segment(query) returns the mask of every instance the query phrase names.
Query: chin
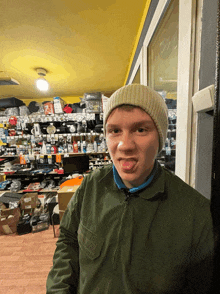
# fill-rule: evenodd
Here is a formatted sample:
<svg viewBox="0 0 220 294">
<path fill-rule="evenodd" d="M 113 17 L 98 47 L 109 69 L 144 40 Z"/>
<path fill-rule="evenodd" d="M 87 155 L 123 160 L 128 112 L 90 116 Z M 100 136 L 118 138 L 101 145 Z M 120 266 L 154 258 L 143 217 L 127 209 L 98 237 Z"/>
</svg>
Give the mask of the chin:
<svg viewBox="0 0 220 294">
<path fill-rule="evenodd" d="M 120 176 L 122 180 L 128 188 L 136 187 L 139 186 L 138 182 L 137 184 L 138 180 L 137 178 L 133 176 L 125 175 L 123 173 L 122 177 L 120 174 Z"/>
</svg>

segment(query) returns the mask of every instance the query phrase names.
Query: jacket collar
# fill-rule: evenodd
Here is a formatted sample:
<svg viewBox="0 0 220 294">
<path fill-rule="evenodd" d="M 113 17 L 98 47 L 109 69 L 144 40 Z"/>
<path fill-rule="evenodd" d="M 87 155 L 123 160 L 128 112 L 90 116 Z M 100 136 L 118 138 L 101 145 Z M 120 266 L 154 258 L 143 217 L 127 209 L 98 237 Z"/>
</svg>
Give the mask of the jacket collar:
<svg viewBox="0 0 220 294">
<path fill-rule="evenodd" d="M 141 193 L 140 192 L 140 197 L 144 198 L 151 201 L 155 201 L 161 198 L 165 199 L 166 190 L 165 171 L 158 162 L 158 170 L 153 180 L 149 186 Z"/>
<path fill-rule="evenodd" d="M 150 201 L 155 201 L 165 195 L 165 172 L 164 170 L 158 162 L 158 168 L 153 180 L 152 181 L 146 188 L 138 193 L 140 197 L 146 199 Z M 115 183 L 113 175 L 113 169 L 112 164 L 108 172 L 99 180 L 102 184 L 106 186 L 107 189 L 113 189 L 113 191 L 119 191 L 119 189 Z"/>
<path fill-rule="evenodd" d="M 117 170 L 113 164 L 113 172 L 114 180 L 119 189 L 124 189 L 128 191 L 132 194 L 134 193 L 138 193 L 145 189 L 146 189 L 147 186 L 149 186 L 157 172 L 158 165 L 157 161 L 155 161 L 153 169 L 150 174 L 147 178 L 144 183 L 143 183 L 139 186 L 128 189 L 123 182 L 120 177 Z"/>
</svg>

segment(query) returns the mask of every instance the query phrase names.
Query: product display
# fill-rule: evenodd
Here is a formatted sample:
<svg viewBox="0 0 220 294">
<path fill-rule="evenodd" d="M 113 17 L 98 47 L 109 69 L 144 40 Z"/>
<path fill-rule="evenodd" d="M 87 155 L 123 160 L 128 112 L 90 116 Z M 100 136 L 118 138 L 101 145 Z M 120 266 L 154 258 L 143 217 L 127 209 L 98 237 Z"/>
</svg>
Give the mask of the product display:
<svg viewBox="0 0 220 294">
<path fill-rule="evenodd" d="M 176 109 L 171 109 L 173 108 L 169 109 L 168 110 L 168 128 L 167 137 L 165 141 L 165 145 L 164 147 L 158 156 L 158 160 L 161 164 L 161 165 L 166 167 L 168 169 L 173 172 L 175 171 L 175 165 L 176 145 Z"/>
<path fill-rule="evenodd" d="M 7 228 L 7 234 L 15 232 L 22 234 L 33 233 L 48 229 L 52 215 L 50 211 L 48 215 L 46 204 L 50 198 L 55 196 L 60 188 L 60 185 L 73 177 L 77 174 L 83 179 L 84 173 L 88 173 L 92 170 L 103 166 L 111 162 L 109 157 L 103 132 L 103 117 L 100 111 L 88 109 L 89 104 L 82 105 L 81 103 L 69 104 L 67 109 L 62 100 L 55 96 L 54 101 L 47 101 L 41 105 L 41 104 L 34 101 L 30 103 L 28 107 L 23 105 L 16 108 L 6 109 L 0 116 L 0 152 L 1 156 L 0 161 L 0 172 L 3 177 L 0 183 L 0 188 L 4 196 L 0 198 L 1 210 L 18 208 L 22 216 L 13 219 L 17 221 L 12 222 L 12 215 L 10 225 L 15 222 L 13 229 Z M 45 196 L 45 202 L 40 203 L 38 200 Z M 8 220 L 3 219 L 3 221 L 8 222 Z M 7 193 L 10 193 L 11 199 Z M 16 195 L 20 196 L 18 199 Z"/>
<path fill-rule="evenodd" d="M 15 116 L 5 117 L 0 117 L 0 121 L 2 122 L 2 126 L 0 134 L 0 140 L 5 142 L 8 146 L 3 155 L 8 155 L 13 153 L 21 156 L 21 164 L 25 164 L 34 154 L 47 154 L 64 153 L 95 152 L 94 147 L 94 142 L 100 135 L 103 127 L 101 119 L 97 120 L 97 114 L 91 114 L 87 113 L 83 114 L 79 113 L 74 113 L 70 114 L 48 115 L 41 115 L 40 117 L 37 115 L 30 115 L 26 117 Z M 92 141 L 87 138 L 92 137 Z M 76 143 L 77 141 L 78 148 L 76 148 Z M 79 141 L 81 145 L 79 149 Z M 106 150 L 101 151 L 106 153 Z"/>
<path fill-rule="evenodd" d="M 84 101 L 86 105 L 87 112 L 92 113 L 99 113 L 103 111 L 102 106 L 102 96 L 101 92 L 98 92 L 94 93 L 85 93 L 84 96 Z"/>
</svg>

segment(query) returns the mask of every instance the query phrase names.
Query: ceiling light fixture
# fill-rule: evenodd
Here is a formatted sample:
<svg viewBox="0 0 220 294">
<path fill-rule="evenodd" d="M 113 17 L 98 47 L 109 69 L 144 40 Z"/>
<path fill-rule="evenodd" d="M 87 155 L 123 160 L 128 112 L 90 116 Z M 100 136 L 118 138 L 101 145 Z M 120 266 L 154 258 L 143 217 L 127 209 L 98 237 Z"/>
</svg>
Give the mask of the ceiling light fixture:
<svg viewBox="0 0 220 294">
<path fill-rule="evenodd" d="M 36 84 L 37 88 L 41 91 L 47 91 L 49 89 L 49 85 L 48 81 L 44 78 L 46 75 L 47 71 L 45 69 L 41 68 L 37 68 L 36 70 L 38 74 L 40 77 L 36 80 Z"/>
</svg>

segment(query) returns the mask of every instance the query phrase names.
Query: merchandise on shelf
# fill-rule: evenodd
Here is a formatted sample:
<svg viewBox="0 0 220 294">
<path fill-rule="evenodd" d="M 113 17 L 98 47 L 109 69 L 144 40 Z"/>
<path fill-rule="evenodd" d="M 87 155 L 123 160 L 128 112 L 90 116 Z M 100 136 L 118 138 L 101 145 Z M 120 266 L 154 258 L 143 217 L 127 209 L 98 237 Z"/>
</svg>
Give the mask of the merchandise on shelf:
<svg viewBox="0 0 220 294">
<path fill-rule="evenodd" d="M 102 96 L 101 92 L 98 92 L 94 93 L 85 93 L 84 95 L 84 99 L 86 106 L 86 111 L 89 113 L 99 113 L 103 111 L 102 106 Z"/>
<path fill-rule="evenodd" d="M 65 103 L 63 99 L 59 97 L 54 97 L 53 100 L 54 108 L 54 112 L 57 113 L 63 113 L 63 110 Z"/>
<path fill-rule="evenodd" d="M 83 173 L 102 166 L 111 162 L 110 159 L 104 159 L 104 155 L 107 151 L 106 143 L 103 134 L 103 113 L 89 113 L 87 108 L 83 110 L 81 103 L 75 106 L 71 105 L 73 112 L 69 113 L 56 113 L 55 108 L 55 103 L 47 102 L 43 103 L 44 109 L 38 103 L 33 101 L 29 106 L 26 113 L 27 115 L 11 117 L 7 116 L 0 116 L 0 148 L 1 156 L 14 156 L 15 162 L 13 162 L 8 170 L 6 166 L 1 166 L 1 173 L 6 176 L 11 185 L 6 187 L 17 192 L 34 191 L 33 188 L 38 191 L 45 190 L 52 191 L 58 187 L 60 182 L 75 172 Z M 74 162 L 71 157 L 78 157 L 75 161 L 80 163 L 77 166 L 73 164 L 67 172 L 65 162 Z M 88 155 L 88 166 L 83 165 L 82 157 Z M 38 184 L 46 180 L 47 186 L 43 188 Z M 77 107 L 81 109 L 81 112 L 76 112 Z M 23 113 L 25 112 L 24 105 L 23 108 Z M 42 111 L 46 111 L 47 115 Z"/>
<path fill-rule="evenodd" d="M 168 129 L 167 136 L 163 150 L 160 153 L 157 158 L 161 165 L 165 166 L 165 167 L 173 172 L 175 171 L 175 165 L 176 145 L 176 118 L 177 120 L 176 113 L 177 109 L 176 108 L 171 108 L 173 107 L 176 107 L 176 103 L 173 103 L 170 109 L 169 107 L 168 112 Z"/>
</svg>

